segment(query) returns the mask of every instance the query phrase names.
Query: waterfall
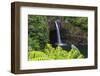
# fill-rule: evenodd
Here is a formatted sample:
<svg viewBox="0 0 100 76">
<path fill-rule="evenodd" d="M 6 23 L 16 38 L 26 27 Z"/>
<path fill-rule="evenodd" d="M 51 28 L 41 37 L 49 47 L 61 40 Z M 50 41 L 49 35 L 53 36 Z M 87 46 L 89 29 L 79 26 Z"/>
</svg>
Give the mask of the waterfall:
<svg viewBox="0 0 100 76">
<path fill-rule="evenodd" d="M 57 30 L 57 38 L 58 38 L 58 42 L 57 45 L 62 46 L 64 48 L 65 47 L 67 48 L 67 50 L 69 49 L 70 50 L 72 48 L 73 49 L 79 50 L 74 44 L 71 44 L 71 46 L 67 45 L 68 44 L 62 43 L 61 39 L 60 30 L 57 21 L 55 21 L 56 29 Z M 70 47 L 72 47 L 70 48 Z"/>
<path fill-rule="evenodd" d="M 57 32 L 58 44 L 58 45 L 62 45 L 61 36 L 60 35 L 60 31 L 57 21 L 55 21 L 56 28 Z"/>
</svg>

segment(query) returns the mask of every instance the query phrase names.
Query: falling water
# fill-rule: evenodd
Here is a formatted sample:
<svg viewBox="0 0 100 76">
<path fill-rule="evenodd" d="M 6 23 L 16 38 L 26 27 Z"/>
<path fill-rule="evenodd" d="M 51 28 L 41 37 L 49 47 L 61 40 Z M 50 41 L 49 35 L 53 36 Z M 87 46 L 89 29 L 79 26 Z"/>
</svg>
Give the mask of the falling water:
<svg viewBox="0 0 100 76">
<path fill-rule="evenodd" d="M 55 21 L 56 28 L 57 32 L 58 44 L 56 45 L 62 46 L 67 44 L 63 44 L 61 40 L 60 31 L 57 21 Z"/>
<path fill-rule="evenodd" d="M 56 28 L 57 32 L 58 42 L 58 44 L 62 44 L 61 39 L 60 32 L 57 21 L 55 21 Z"/>
</svg>

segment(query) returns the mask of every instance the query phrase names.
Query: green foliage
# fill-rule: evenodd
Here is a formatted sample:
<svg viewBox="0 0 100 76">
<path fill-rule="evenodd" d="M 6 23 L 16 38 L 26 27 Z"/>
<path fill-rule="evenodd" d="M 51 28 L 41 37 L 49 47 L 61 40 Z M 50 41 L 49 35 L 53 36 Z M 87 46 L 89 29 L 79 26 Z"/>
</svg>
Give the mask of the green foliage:
<svg viewBox="0 0 100 76">
<path fill-rule="evenodd" d="M 65 59 L 77 59 L 84 58 L 84 57 L 80 52 L 80 51 L 76 49 L 72 49 L 68 52 L 69 51 L 64 50 L 60 47 L 59 46 L 55 48 L 52 47 L 51 44 L 46 44 L 46 45 L 43 51 L 29 51 L 28 55 L 28 59 L 31 60 L 52 60 Z"/>
<path fill-rule="evenodd" d="M 84 57 L 80 52 L 79 50 L 75 49 L 71 49 L 68 53 L 68 54 L 67 58 L 70 59 L 75 58 L 73 59 L 79 58 L 83 58 Z"/>
<path fill-rule="evenodd" d="M 67 51 L 63 50 L 62 48 L 58 46 L 59 47 L 54 48 L 49 44 L 47 44 L 44 50 L 44 53 L 45 51 L 46 55 L 49 55 L 47 56 L 53 59 L 65 59 L 67 55 Z"/>
<path fill-rule="evenodd" d="M 47 23 L 47 19 L 46 16 L 40 16 L 28 15 L 28 46 L 31 47 L 27 50 L 30 50 L 30 48 L 34 50 L 39 50 L 43 49 L 45 45 L 49 40 L 48 36 L 48 32 L 47 25 L 48 27 Z"/>
<path fill-rule="evenodd" d="M 80 27 L 82 30 L 87 31 L 87 26 L 88 28 L 87 24 L 88 26 L 88 18 L 86 17 L 64 17 L 65 22 L 66 20 L 72 25 L 74 26 L 72 27 L 76 26 Z"/>
<path fill-rule="evenodd" d="M 29 61 L 30 60 L 48 60 L 49 59 L 47 55 L 43 52 L 39 51 L 30 51 L 28 54 Z"/>
</svg>

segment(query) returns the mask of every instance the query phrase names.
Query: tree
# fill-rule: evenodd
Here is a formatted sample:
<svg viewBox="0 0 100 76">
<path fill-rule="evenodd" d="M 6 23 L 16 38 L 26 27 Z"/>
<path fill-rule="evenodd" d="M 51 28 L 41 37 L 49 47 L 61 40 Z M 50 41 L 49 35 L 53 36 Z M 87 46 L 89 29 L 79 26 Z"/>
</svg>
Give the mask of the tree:
<svg viewBox="0 0 100 76">
<path fill-rule="evenodd" d="M 32 51 L 32 49 L 36 50 L 40 50 L 44 48 L 46 43 L 49 41 L 48 34 L 48 27 L 47 20 L 46 16 L 39 16 L 33 15 L 29 15 L 28 18 L 28 41 L 29 51 L 31 49 Z"/>
</svg>

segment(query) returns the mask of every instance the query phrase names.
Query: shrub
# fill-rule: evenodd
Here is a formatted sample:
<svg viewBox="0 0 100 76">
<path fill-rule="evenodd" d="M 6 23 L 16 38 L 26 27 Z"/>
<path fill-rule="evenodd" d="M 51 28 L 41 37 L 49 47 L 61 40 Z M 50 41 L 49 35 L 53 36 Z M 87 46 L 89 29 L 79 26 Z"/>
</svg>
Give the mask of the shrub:
<svg viewBox="0 0 100 76">
<path fill-rule="evenodd" d="M 30 51 L 28 54 L 28 59 L 31 60 L 52 60 L 65 59 L 77 59 L 84 58 L 84 56 L 80 53 L 81 52 L 77 49 L 72 48 L 69 52 L 65 50 L 64 50 L 59 46 L 55 48 L 52 47 L 51 44 L 46 44 L 46 45 L 43 51 Z"/>
<path fill-rule="evenodd" d="M 43 52 L 39 51 L 32 51 L 28 53 L 28 59 L 31 60 L 48 60 L 49 59 L 47 55 Z"/>
<path fill-rule="evenodd" d="M 84 58 L 84 57 L 80 52 L 79 50 L 75 49 L 71 49 L 68 53 L 68 54 L 67 58 L 70 59 L 75 59 L 80 58 Z"/>
</svg>

